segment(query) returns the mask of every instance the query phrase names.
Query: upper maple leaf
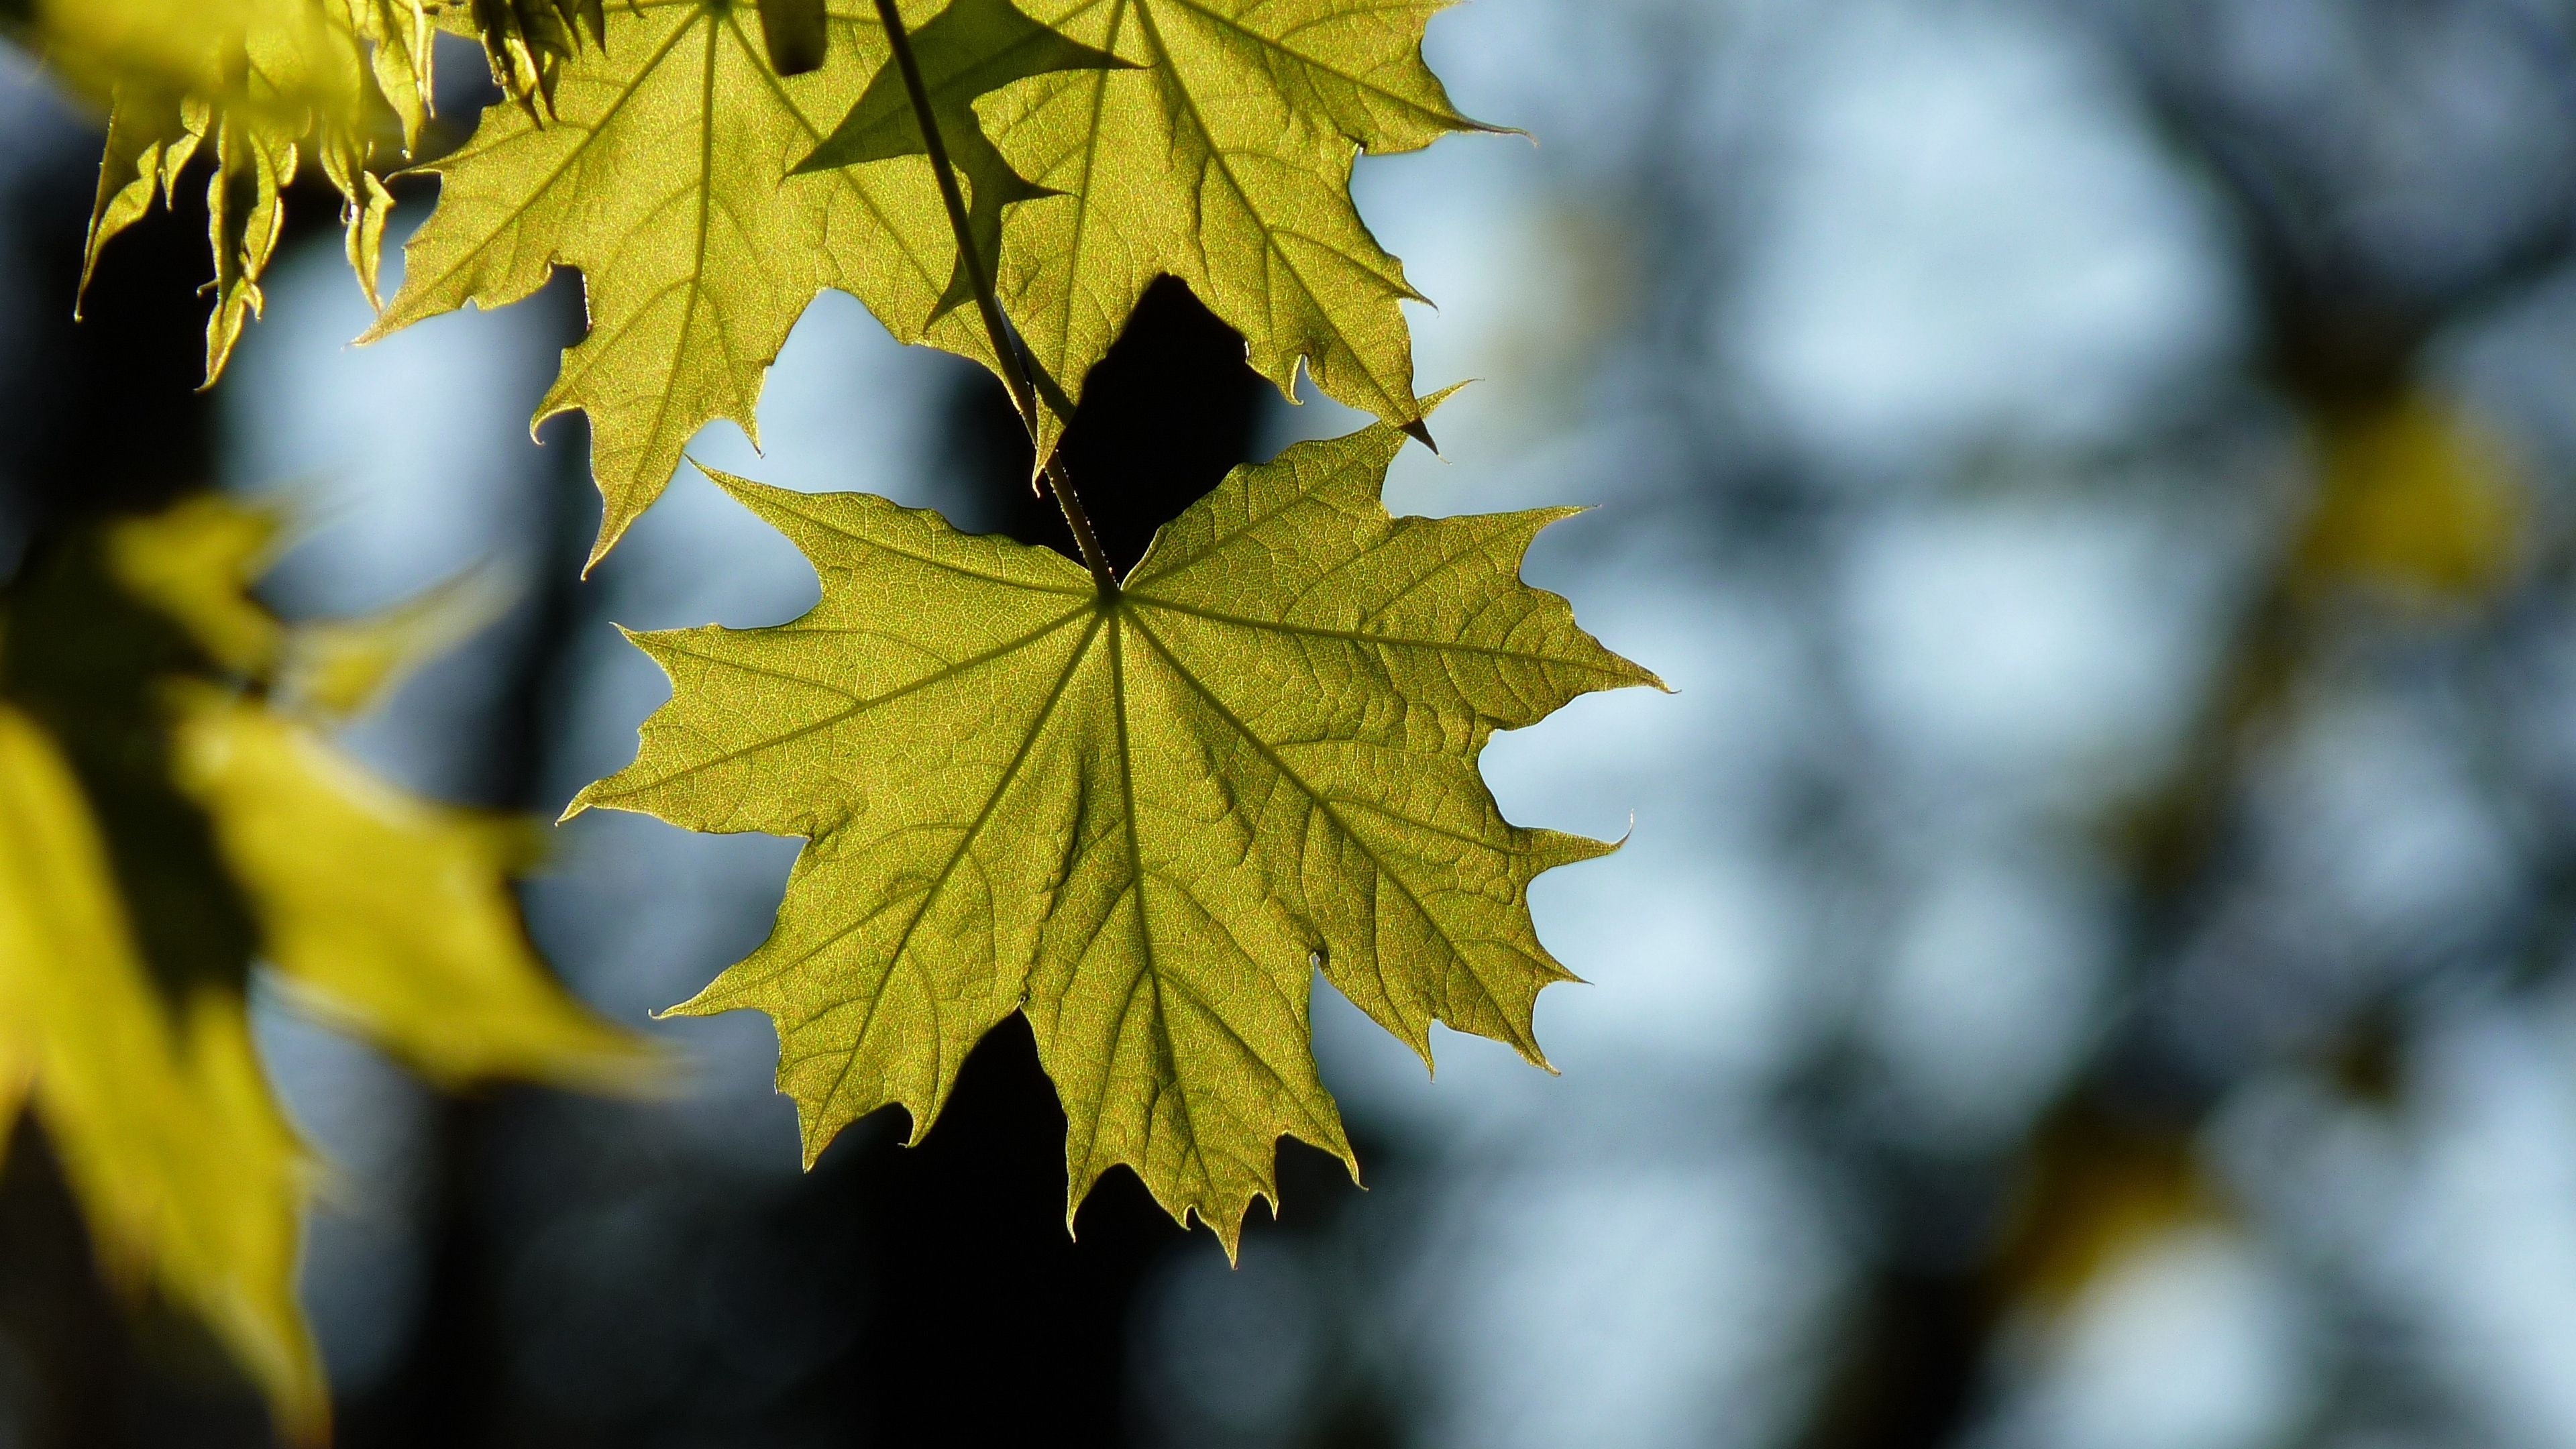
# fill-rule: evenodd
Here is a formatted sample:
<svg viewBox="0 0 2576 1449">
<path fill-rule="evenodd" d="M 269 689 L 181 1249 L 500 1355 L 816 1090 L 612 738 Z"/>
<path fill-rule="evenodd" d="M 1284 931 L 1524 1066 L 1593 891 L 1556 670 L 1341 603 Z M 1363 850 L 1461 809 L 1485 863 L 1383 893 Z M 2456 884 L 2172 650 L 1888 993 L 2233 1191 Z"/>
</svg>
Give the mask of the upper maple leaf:
<svg viewBox="0 0 2576 1449">
<path fill-rule="evenodd" d="M 489 308 L 528 296 L 561 264 L 582 270 L 591 332 L 571 350 L 537 417 L 581 409 L 592 422 L 594 472 L 607 504 L 595 560 L 665 487 L 690 436 L 711 419 L 730 419 L 752 434 L 761 378 L 807 303 L 827 286 L 857 294 L 895 335 L 992 361 L 973 319 L 938 308 L 952 275 L 956 246 L 926 165 L 855 167 L 791 185 L 781 181 L 865 91 L 888 51 L 872 15 L 828 13 L 826 62 L 815 71 L 783 79 L 771 67 L 751 7 L 710 0 L 641 0 L 607 7 L 603 43 L 580 47 L 553 75 L 551 117 L 521 107 L 489 107 L 469 144 L 428 168 L 442 178 L 439 207 L 406 247 L 406 280 L 369 338 L 470 302 Z M 1080 63 L 1078 47 L 1018 52 L 1028 66 Z M 971 79 L 986 87 L 1014 80 L 1009 66 L 984 66 Z"/>
<path fill-rule="evenodd" d="M 994 144 L 1021 176 L 1060 195 L 1013 208 L 997 270 L 1002 302 L 1039 362 L 1074 398 L 1157 274 L 1176 275 L 1246 340 L 1250 364 L 1290 396 L 1300 358 L 1324 394 L 1418 433 L 1422 425 L 1401 301 L 1421 299 L 1357 215 L 1348 188 L 1356 155 L 1412 152 L 1453 131 L 1489 129 L 1460 115 L 1420 55 L 1426 24 L 1449 0 L 1027 0 L 1032 15 L 1067 36 L 1116 56 L 1130 67 L 1060 74 L 992 96 L 977 106 Z"/>
<path fill-rule="evenodd" d="M 770 64 L 754 7 L 715 0 L 640 0 L 606 8 L 601 44 L 576 46 L 547 63 L 547 106 L 491 107 L 467 147 L 428 168 L 443 177 L 439 207 L 409 245 L 406 283 L 369 337 L 472 302 L 490 308 L 526 297 L 560 264 L 582 269 L 592 324 L 539 413 L 587 412 L 606 511 L 595 559 L 659 493 L 695 430 L 720 417 L 751 431 L 762 377 L 804 306 L 825 286 L 853 292 L 897 336 L 996 364 L 987 333 L 957 310 L 969 290 L 910 108 L 870 5 L 848 0 L 828 10 L 821 67 L 783 79 Z M 1352 208 L 1347 186 L 1357 151 L 1404 152 L 1474 124 L 1457 114 L 1419 54 L 1432 3 L 1355 6 L 1348 0 L 1095 0 L 1016 7 L 1007 0 L 904 5 L 934 110 L 969 201 L 970 232 L 1040 373 L 1043 442 L 1050 448 L 1083 384 L 1157 274 L 1178 275 L 1247 339 L 1251 363 L 1289 392 L 1301 360 L 1327 394 L 1419 431 L 1403 300 L 1417 296 Z"/>
<path fill-rule="evenodd" d="M 393 676 L 411 645 L 442 642 L 478 602 L 468 593 L 370 625 L 287 627 L 243 592 L 265 555 L 275 520 L 217 500 L 205 499 L 61 541 L 29 561 L 6 593 L 7 649 L 0 656 L 0 1139 L 23 1094 L 62 1164 L 112 1274 L 151 1285 L 203 1319 L 269 1396 L 283 1429 L 318 1437 L 329 1402 L 294 1293 L 299 1213 L 312 1171 L 261 1075 L 244 1006 L 254 960 L 266 961 L 295 1002 L 376 1042 L 441 1084 L 507 1074 L 586 1086 L 637 1086 L 656 1065 L 643 1043 L 596 1020 L 553 984 L 527 944 L 507 882 L 532 857 L 529 825 L 420 801 L 369 776 L 328 744 L 319 727 Z"/>
<path fill-rule="evenodd" d="M 1112 593 L 1056 552 L 956 532 L 937 516 L 860 494 L 806 496 L 712 475 L 804 551 L 822 576 L 821 603 L 794 623 L 754 630 L 703 628 L 637 636 L 674 681 L 673 700 L 646 722 L 637 761 L 574 803 L 646 811 L 693 829 L 805 836 L 773 936 L 680 1011 L 765 1010 L 779 1026 L 781 1087 L 798 1101 L 809 1162 L 849 1120 L 896 1103 L 926 1132 L 974 1043 L 1013 1009 L 1026 1012 L 1068 1118 L 1069 1214 L 1103 1170 L 1126 1163 L 1175 1217 L 1205 1220 L 1232 1251 L 1251 1197 L 1275 1198 L 1274 1142 L 1289 1133 L 1349 1159 L 1351 1149 L 1309 1053 L 1308 990 L 1314 970 L 1427 1057 L 1431 1021 L 1510 1042 L 1536 1062 L 1531 1013 L 1539 988 L 1568 976 L 1535 937 L 1525 895 L 1542 870 L 1609 851 L 1605 843 L 1507 824 L 1479 777 L 1475 759 L 1493 730 L 1530 725 L 1584 691 L 1655 682 L 1578 629 L 1564 600 L 1518 581 L 1522 552 L 1563 509 L 1437 520 L 1389 517 L 1378 493 L 1402 434 L 1383 425 L 1239 470 L 1160 533 L 1138 569 Z"/>
</svg>

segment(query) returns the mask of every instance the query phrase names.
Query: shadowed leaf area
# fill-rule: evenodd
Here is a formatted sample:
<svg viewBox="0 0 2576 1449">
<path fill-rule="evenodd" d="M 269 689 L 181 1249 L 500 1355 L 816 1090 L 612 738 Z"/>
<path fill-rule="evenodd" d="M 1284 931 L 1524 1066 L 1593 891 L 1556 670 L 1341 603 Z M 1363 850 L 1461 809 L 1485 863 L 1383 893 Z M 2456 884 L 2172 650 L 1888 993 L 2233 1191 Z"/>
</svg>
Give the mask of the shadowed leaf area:
<svg viewBox="0 0 2576 1449">
<path fill-rule="evenodd" d="M 1537 991 L 1568 976 L 1535 937 L 1527 885 L 1545 869 L 1605 853 L 1607 844 L 1504 822 L 1475 766 L 1493 730 L 1531 725 L 1582 692 L 1656 682 L 1581 632 L 1564 600 L 1518 581 L 1522 553 L 1559 510 L 1436 520 L 1390 517 L 1378 495 L 1402 433 L 1384 424 L 1237 471 L 1166 527 L 1114 596 L 1058 552 L 956 532 L 937 516 L 864 495 L 801 495 L 714 473 L 717 483 L 796 542 L 822 575 L 822 601 L 802 619 L 769 629 L 703 628 L 637 636 L 674 681 L 674 699 L 646 723 L 637 761 L 574 802 L 649 812 L 692 829 L 805 837 L 772 938 L 679 1011 L 761 1008 L 778 1023 L 782 1089 L 798 1101 L 809 1162 L 843 1125 L 883 1105 L 901 1105 L 926 1133 L 976 1041 L 1014 1010 L 1025 1012 L 1067 1118 L 1068 1213 L 1109 1167 L 1128 1165 L 1175 1218 L 1205 1220 L 1231 1250 L 1252 1197 L 1275 1200 L 1275 1143 L 1290 1134 L 1351 1161 L 1340 1118 L 1310 1056 L 1307 994 L 1315 971 L 1426 1057 L 1433 1020 L 1540 1055 L 1530 1025 Z"/>
</svg>

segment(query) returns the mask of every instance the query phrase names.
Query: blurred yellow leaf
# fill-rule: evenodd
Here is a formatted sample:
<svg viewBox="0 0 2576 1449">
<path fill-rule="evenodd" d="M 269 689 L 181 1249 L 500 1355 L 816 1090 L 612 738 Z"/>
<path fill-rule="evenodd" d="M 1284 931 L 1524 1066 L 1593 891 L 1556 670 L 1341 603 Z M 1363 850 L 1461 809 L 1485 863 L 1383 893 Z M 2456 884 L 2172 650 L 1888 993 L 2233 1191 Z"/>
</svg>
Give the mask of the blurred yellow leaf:
<svg viewBox="0 0 2576 1449">
<path fill-rule="evenodd" d="M 644 1083 L 654 1062 L 637 1041 L 580 1009 L 550 981 L 527 943 L 506 878 L 530 864 L 539 844 L 533 821 L 437 807 L 370 777 L 302 726 L 201 684 L 176 689 L 174 768 L 182 791 L 207 809 L 219 846 L 263 925 L 265 954 L 317 1014 L 383 1046 L 444 1086 L 512 1075 L 573 1086 L 631 1088 Z"/>
<path fill-rule="evenodd" d="M 2320 493 L 2298 563 L 2299 577 L 2309 589 L 2341 583 L 2372 584 L 2418 603 L 2473 603 L 2504 583 L 2518 562 L 2526 485 L 2506 443 L 2460 402 L 2417 388 L 2382 409 L 2326 419 L 2319 427 Z"/>
<path fill-rule="evenodd" d="M 106 565 L 118 588 L 177 625 L 223 672 L 270 682 L 281 706 L 326 720 L 343 717 L 367 708 L 418 665 L 456 646 L 499 617 L 510 595 L 488 570 L 471 570 L 373 615 L 286 625 L 248 594 L 252 583 L 270 567 L 280 544 L 281 520 L 275 512 L 213 495 L 196 495 L 149 516 L 128 519 L 102 537 Z"/>
<path fill-rule="evenodd" d="M 352 714 L 365 708 L 421 663 L 447 651 L 497 619 L 511 598 L 486 571 L 471 571 L 379 614 L 356 619 L 323 621 L 300 626 L 287 642 L 279 670 L 278 693 L 296 707 L 328 717 Z"/>
<path fill-rule="evenodd" d="M 51 65 L 73 82 L 102 97 L 123 86 L 140 86 L 173 95 L 194 94 L 208 99 L 293 106 L 331 101 L 329 67 L 316 61 L 331 45 L 332 6 L 312 0 L 33 0 L 27 8 L 29 35 Z M 242 50 L 254 40 L 273 64 L 255 88 L 242 62 Z"/>
<path fill-rule="evenodd" d="M 317 1438 L 329 1412 L 320 1367 L 294 1295 L 297 1219 L 307 1185 L 302 1154 L 279 1115 L 252 1055 L 241 997 L 218 986 L 189 987 L 175 1001 L 152 976 L 138 951 L 107 856 L 79 782 L 46 733 L 15 708 L 0 705 L 0 1012 L 8 1078 L 29 1085 L 31 1104 L 82 1203 L 111 1277 L 148 1280 L 209 1324 L 271 1400 L 282 1427 L 299 1439 Z"/>
<path fill-rule="evenodd" d="M 274 514 L 209 494 L 185 498 L 157 514 L 128 519 L 103 534 L 100 543 L 111 578 L 129 596 L 179 625 L 216 664 L 233 675 L 260 676 L 274 669 L 289 631 L 284 624 L 248 594 L 249 587 L 270 565 L 280 525 Z"/>
<path fill-rule="evenodd" d="M 273 516 L 206 497 L 58 541 L 26 562 L 4 598 L 9 631 L 0 659 L 0 1106 L 19 1092 L 62 1160 L 113 1277 L 154 1287 L 210 1325 L 269 1398 L 283 1430 L 319 1436 L 329 1403 L 293 1291 L 299 1220 L 309 1170 L 260 1073 L 244 1008 L 255 962 L 272 962 L 296 1000 L 450 1086 L 500 1074 L 598 1088 L 646 1085 L 659 1061 L 639 1040 L 599 1023 L 554 985 L 524 939 L 507 881 L 533 859 L 533 824 L 435 806 L 373 780 L 273 698 L 281 671 L 312 651 L 241 592 L 271 550 Z M 415 628 L 387 634 L 416 643 L 454 635 Z"/>
</svg>

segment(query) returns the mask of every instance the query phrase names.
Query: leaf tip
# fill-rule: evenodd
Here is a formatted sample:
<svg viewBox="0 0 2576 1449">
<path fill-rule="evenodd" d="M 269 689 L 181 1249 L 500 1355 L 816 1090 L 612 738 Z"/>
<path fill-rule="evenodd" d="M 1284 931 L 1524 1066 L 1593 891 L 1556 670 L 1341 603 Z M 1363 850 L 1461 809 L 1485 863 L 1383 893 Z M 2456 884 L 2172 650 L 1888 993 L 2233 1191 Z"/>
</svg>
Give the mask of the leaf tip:
<svg viewBox="0 0 2576 1449">
<path fill-rule="evenodd" d="M 351 345 L 360 346 L 372 345 L 408 325 L 413 319 L 403 314 L 402 306 L 404 299 L 402 291 L 398 289 L 389 306 L 377 312 L 370 325 L 354 338 Z"/>
<path fill-rule="evenodd" d="M 1610 657 L 1620 666 L 1626 677 L 1616 688 L 1646 687 L 1668 696 L 1676 696 L 1680 692 L 1665 681 L 1655 672 L 1622 655 L 1611 651 Z"/>
<path fill-rule="evenodd" d="M 1539 144 L 1538 137 L 1527 129 L 1518 126 L 1502 125 L 1481 120 L 1452 110 L 1443 120 L 1448 133 L 1469 135 L 1517 138 L 1528 142 L 1534 147 Z"/>
<path fill-rule="evenodd" d="M 1409 1030 L 1399 1036 L 1414 1052 L 1424 1067 L 1427 1080 L 1437 1081 L 1437 1067 L 1430 1038 L 1428 1020 L 1417 1024 L 1408 1020 L 1404 1023 Z"/>
<path fill-rule="evenodd" d="M 819 1108 L 808 1104 L 803 1098 L 795 1098 L 799 1122 L 801 1170 L 810 1173 L 815 1169 L 821 1157 L 837 1137 L 842 1124 L 828 1120 Z M 907 1139 L 906 1145 L 911 1146 L 919 1140 L 917 1134 Z"/>
<path fill-rule="evenodd" d="M 683 1001 L 650 1013 L 651 1019 L 661 1021 L 677 1017 L 703 1017 L 732 1008 L 728 1006 L 711 1003 L 711 999 L 721 982 L 720 978 Z"/>
<path fill-rule="evenodd" d="M 616 506 L 614 499 L 603 484 L 602 495 L 610 504 L 604 508 L 599 531 L 583 563 L 579 577 L 584 581 L 589 580 L 595 570 L 622 539 L 623 535 L 642 512 L 642 505 L 624 507 Z M 649 496 L 644 503 L 648 505 L 652 500 Z M 534 425 L 530 433 L 534 438 Z"/>
<path fill-rule="evenodd" d="M 705 464 L 692 455 L 684 455 L 685 461 L 711 483 L 739 501 L 751 506 L 752 500 L 774 490 L 753 480 Z"/>
<path fill-rule="evenodd" d="M 1465 379 L 1418 398 L 1416 417 L 1396 425 L 1403 433 L 1422 443 L 1434 453 L 1445 457 L 1428 427 L 1427 419 L 1451 398 L 1478 379 Z"/>
</svg>

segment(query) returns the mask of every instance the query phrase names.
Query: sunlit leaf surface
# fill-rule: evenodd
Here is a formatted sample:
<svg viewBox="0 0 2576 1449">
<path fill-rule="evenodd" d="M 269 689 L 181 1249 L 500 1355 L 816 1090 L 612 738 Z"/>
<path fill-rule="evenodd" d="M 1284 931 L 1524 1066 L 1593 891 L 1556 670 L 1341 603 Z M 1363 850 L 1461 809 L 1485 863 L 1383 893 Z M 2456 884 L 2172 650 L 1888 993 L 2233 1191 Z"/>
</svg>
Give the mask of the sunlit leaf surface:
<svg viewBox="0 0 2576 1449">
<path fill-rule="evenodd" d="M 582 270 L 591 320 L 539 415 L 579 409 L 592 420 L 594 470 L 606 500 L 601 553 L 665 487 L 691 434 L 716 418 L 751 429 L 762 378 L 804 306 L 827 286 L 860 296 L 895 335 L 994 362 L 928 167 L 926 147 L 870 3 L 842 0 L 828 11 L 821 67 L 783 79 L 769 63 L 756 10 L 709 0 L 644 0 L 605 8 L 601 44 L 579 44 L 580 25 L 547 21 L 571 39 L 546 62 L 542 104 L 491 107 L 469 146 L 430 167 L 443 179 L 439 208 L 410 245 L 406 283 L 371 336 L 468 304 L 496 307 L 527 297 L 560 265 Z M 1446 132 L 1468 128 L 1418 53 L 1432 4 L 1358 7 L 1341 0 L 1262 5 L 1141 0 L 1019 8 L 1005 0 L 905 6 L 930 99 L 967 199 L 970 234 L 1039 370 L 1049 446 L 1088 375 L 1156 275 L 1178 275 L 1248 340 L 1252 364 L 1287 390 L 1302 362 L 1328 395 L 1418 430 L 1401 268 L 1365 230 L 1347 193 L 1356 154 L 1417 149 Z"/>
<path fill-rule="evenodd" d="M 763 1009 L 778 1023 L 782 1088 L 799 1103 L 809 1160 L 851 1119 L 896 1103 L 926 1132 L 975 1041 L 1014 1009 L 1026 1012 L 1068 1117 L 1069 1211 L 1107 1168 L 1127 1164 L 1175 1216 L 1205 1220 L 1231 1248 L 1253 1196 L 1275 1197 L 1274 1143 L 1288 1133 L 1350 1159 L 1339 1117 L 1309 1054 L 1308 992 L 1314 970 L 1427 1057 L 1431 1021 L 1509 1042 L 1535 1062 L 1534 997 L 1565 974 L 1534 935 L 1525 895 L 1539 872 L 1606 852 L 1607 844 L 1505 822 L 1475 765 L 1492 731 L 1532 724 L 1580 693 L 1654 681 L 1579 630 L 1565 601 L 1518 581 L 1522 552 L 1559 510 L 1437 520 L 1389 517 L 1378 493 L 1402 434 L 1382 425 L 1238 471 L 1170 525 L 1116 595 L 1058 553 L 956 532 L 938 517 L 860 494 L 803 496 L 720 475 L 717 482 L 795 541 L 822 574 L 822 602 L 794 623 L 754 630 L 704 628 L 638 636 L 674 681 L 674 700 L 646 723 L 637 761 L 575 803 L 647 811 L 694 829 L 806 837 L 773 937 L 682 1010 Z"/>
<path fill-rule="evenodd" d="M 751 431 L 762 378 L 800 313 L 825 287 L 857 294 L 897 336 L 989 359 L 989 349 L 971 311 L 938 310 L 954 271 L 955 246 L 927 166 L 856 166 L 789 182 L 788 172 L 860 98 L 888 53 L 872 8 L 860 2 L 827 16 L 829 46 L 822 68 L 784 80 L 771 70 L 755 12 L 709 0 L 646 0 L 607 7 L 604 44 L 582 48 L 555 75 L 550 116 L 515 107 L 490 107 L 471 143 L 431 168 L 442 178 L 438 208 L 406 248 L 406 280 L 372 336 L 469 303 L 494 308 L 529 295 L 560 265 L 581 269 L 591 330 L 566 358 L 538 416 L 580 409 L 592 423 L 594 471 L 607 503 L 598 550 L 603 553 L 666 485 L 691 434 L 719 417 Z M 975 70 L 972 83 L 998 86 L 1011 78 L 1008 64 Z M 1063 55 L 1028 52 L 1030 64 L 1061 64 Z"/>
<path fill-rule="evenodd" d="M 1421 426 L 1402 300 L 1419 298 L 1353 209 L 1348 187 L 1355 156 L 1415 151 L 1449 132 L 1480 128 L 1457 112 L 1419 54 L 1426 23 L 1448 0 L 1031 0 L 1030 12 L 1068 37 L 1111 53 L 1133 67 L 1050 76 L 978 104 L 994 143 L 1019 174 L 1062 195 L 1031 201 L 1009 213 L 1000 268 L 1004 303 L 1043 367 L 1075 395 L 1157 274 L 1177 275 L 1247 341 L 1251 365 L 1287 392 L 1301 360 L 1325 394 L 1396 425 Z"/>
<path fill-rule="evenodd" d="M 317 162 L 342 198 L 347 257 L 370 301 L 377 296 L 377 259 L 392 198 L 370 169 L 381 138 L 412 144 L 426 118 L 431 84 L 429 15 L 421 0 L 207 0 L 203 5 L 154 0 L 56 0 L 37 7 L 31 36 L 61 72 L 108 104 L 110 125 L 84 259 L 84 290 L 108 242 L 175 192 L 192 160 L 207 160 L 205 185 L 213 270 L 205 370 L 209 385 L 220 376 L 244 325 L 263 305 L 259 280 L 283 231 L 282 193 L 306 163 Z"/>
</svg>

